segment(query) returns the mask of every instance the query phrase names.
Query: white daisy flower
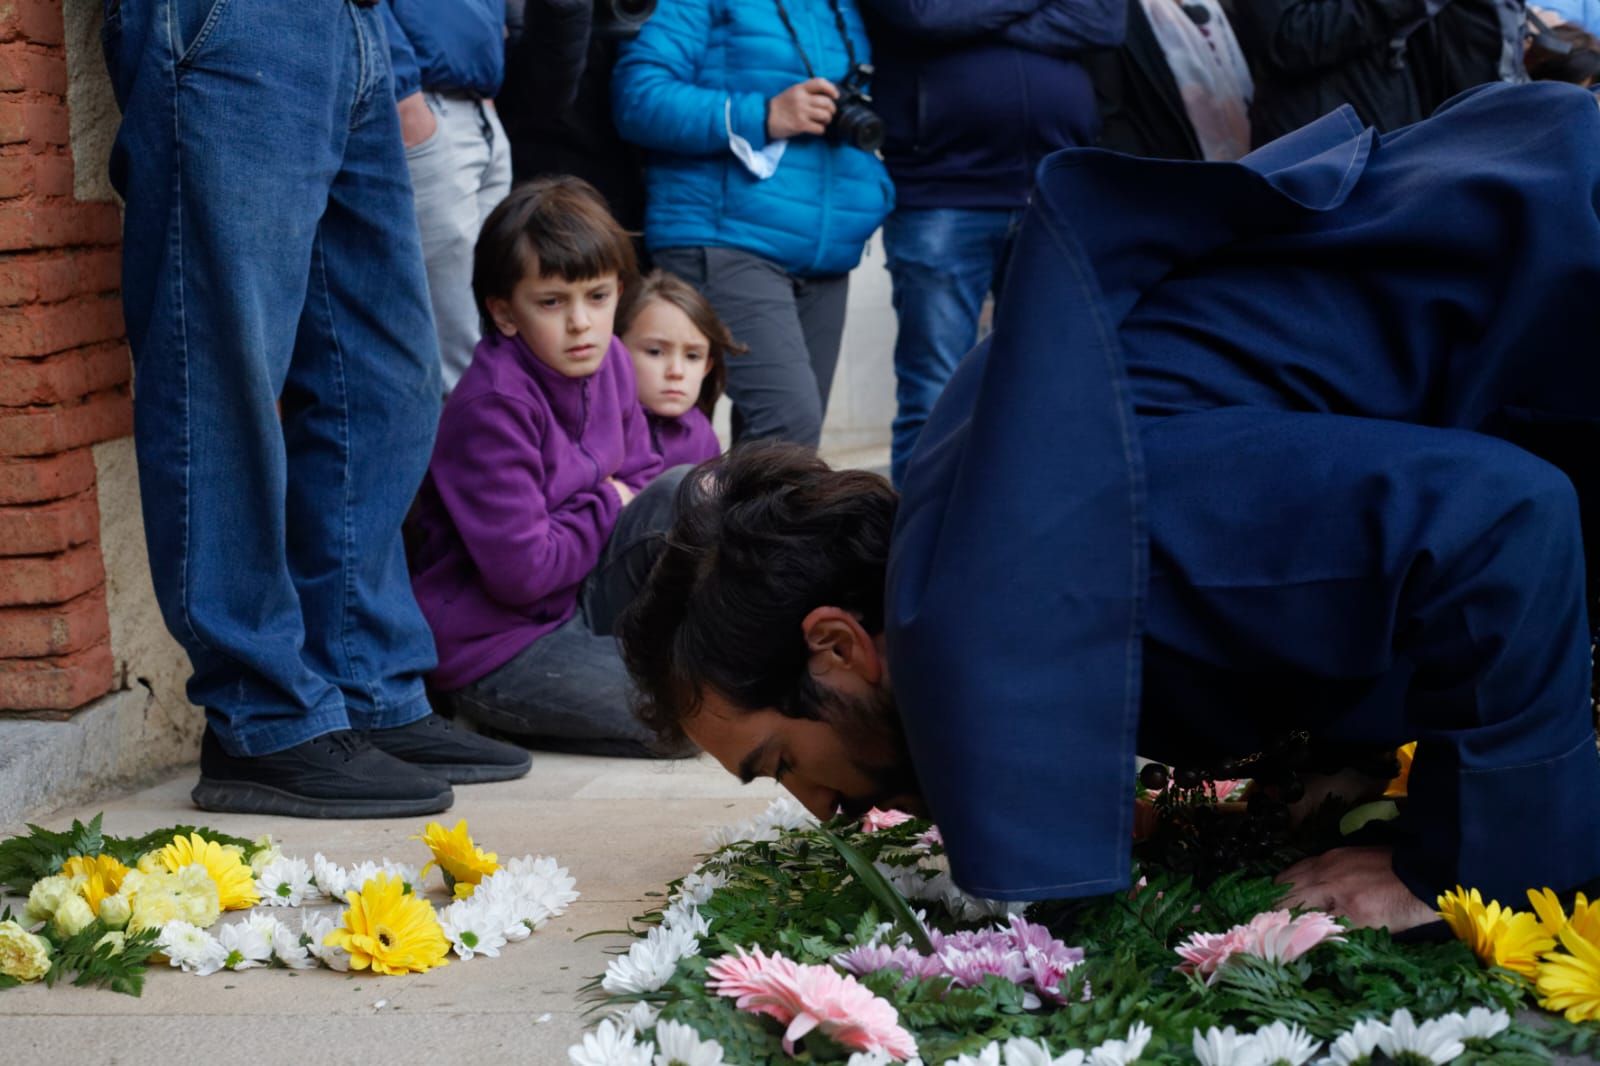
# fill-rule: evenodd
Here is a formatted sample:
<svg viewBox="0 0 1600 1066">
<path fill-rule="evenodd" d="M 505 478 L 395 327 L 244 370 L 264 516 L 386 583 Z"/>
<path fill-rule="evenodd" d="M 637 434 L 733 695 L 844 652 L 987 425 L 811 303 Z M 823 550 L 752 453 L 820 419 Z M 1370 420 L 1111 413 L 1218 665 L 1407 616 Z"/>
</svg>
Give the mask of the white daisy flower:
<svg viewBox="0 0 1600 1066">
<path fill-rule="evenodd" d="M 611 1017 L 620 1025 L 628 1025 L 637 1032 L 643 1032 L 655 1026 L 661 1009 L 645 1001 L 638 1001 L 625 1008 L 619 1008 L 612 1013 Z"/>
<path fill-rule="evenodd" d="M 1053 1056 L 1047 1046 L 1040 1040 L 1024 1038 L 1010 1038 L 1003 1047 L 1004 1066 L 1083 1066 L 1087 1053 L 1078 1049 L 1070 1049 L 1059 1056 Z"/>
<path fill-rule="evenodd" d="M 280 857 L 264 865 L 257 876 L 256 887 L 263 906 L 300 907 L 307 899 L 317 895 L 310 868 L 303 859 Z"/>
<path fill-rule="evenodd" d="M 572 1066 L 650 1066 L 654 1047 L 652 1043 L 637 1044 L 633 1028 L 618 1026 L 607 1018 L 593 1031 L 584 1035 L 581 1043 L 570 1046 L 567 1055 Z"/>
<path fill-rule="evenodd" d="M 414 865 L 392 861 L 384 857 L 378 866 L 378 872 L 385 873 L 400 881 L 413 893 L 418 892 L 422 883 L 420 868 Z"/>
<path fill-rule="evenodd" d="M 1152 1029 L 1144 1022 L 1136 1022 L 1130 1029 L 1126 1037 L 1121 1040 L 1108 1040 L 1089 1052 L 1088 1061 L 1092 1066 L 1127 1066 L 1140 1057 L 1152 1036 Z"/>
<path fill-rule="evenodd" d="M 439 913 L 440 925 L 458 957 L 465 962 L 480 954 L 490 957 L 498 957 L 500 948 L 507 944 L 503 931 L 507 921 L 501 908 L 476 901 L 475 897 L 456 901 Z"/>
<path fill-rule="evenodd" d="M 335 901 L 342 902 L 349 888 L 349 876 L 343 867 L 326 859 L 322 853 L 318 852 L 314 855 L 312 866 L 314 884 L 322 894 Z"/>
<path fill-rule="evenodd" d="M 306 946 L 302 943 L 300 935 L 295 933 L 283 922 L 273 918 L 271 928 L 267 931 L 273 957 L 278 962 L 289 969 L 302 969 L 314 967 L 317 963 Z"/>
<path fill-rule="evenodd" d="M 685 899 L 669 905 L 662 913 L 660 926 L 671 929 L 684 928 L 697 938 L 709 935 L 709 925 L 706 919 L 701 915 L 697 906 Z"/>
<path fill-rule="evenodd" d="M 626 954 L 612 959 L 602 980 L 602 988 L 613 995 L 658 991 L 673 975 L 681 958 L 687 955 L 698 955 L 699 942 L 685 931 L 662 929 L 658 927 L 642 939 L 635 941 Z"/>
<path fill-rule="evenodd" d="M 303 916 L 300 942 L 314 958 L 335 971 L 346 972 L 350 966 L 350 956 L 345 949 L 336 945 L 325 944 L 326 936 L 339 925 L 331 916 L 307 913 Z"/>
<path fill-rule="evenodd" d="M 168 957 L 169 964 L 186 972 L 204 976 L 216 973 L 224 967 L 228 954 L 219 941 L 205 930 L 185 921 L 171 921 L 162 926 L 157 942 L 160 952 Z"/>
<path fill-rule="evenodd" d="M 1373 1052 L 1377 1049 L 1380 1037 L 1388 1028 L 1384 1023 L 1375 1019 L 1363 1019 L 1355 1024 L 1350 1030 L 1336 1038 L 1329 1047 L 1329 1055 L 1320 1061 L 1327 1066 L 1369 1066 Z"/>
<path fill-rule="evenodd" d="M 713 1039 L 702 1039 L 696 1029 L 681 1023 L 669 1021 L 657 1024 L 655 1031 L 656 1053 L 654 1057 L 654 1066 L 722 1066 L 724 1051 L 720 1043 Z"/>
<path fill-rule="evenodd" d="M 226 924 L 218 928 L 217 939 L 225 951 L 225 967 L 231 970 L 241 970 L 268 965 L 272 956 L 272 946 L 268 936 L 264 936 L 259 928 L 249 921 Z"/>
<path fill-rule="evenodd" d="M 371 860 L 367 860 L 349 869 L 346 883 L 347 891 L 362 892 L 367 883 L 384 871 L 379 864 Z"/>
<path fill-rule="evenodd" d="M 923 1062 L 920 1058 L 915 1056 L 901 1064 L 889 1056 L 886 1052 L 878 1051 L 868 1052 L 864 1051 L 852 1052 L 845 1066 L 923 1066 Z"/>
<path fill-rule="evenodd" d="M 1504 1031 L 1509 1027 L 1511 1019 L 1507 1011 L 1479 1006 L 1470 1009 L 1464 1017 L 1458 1014 L 1446 1015 L 1447 1018 L 1459 1019 L 1459 1039 L 1464 1041 L 1479 1040 L 1488 1040 Z"/>
<path fill-rule="evenodd" d="M 1402 1008 L 1395 1012 L 1384 1033 L 1379 1035 L 1378 1046 L 1390 1057 L 1402 1063 L 1447 1063 L 1464 1053 L 1465 1048 L 1458 1036 L 1462 1025 L 1442 1019 L 1416 1024 L 1408 1009 Z"/>
<path fill-rule="evenodd" d="M 259 877 L 268 866 L 283 857 L 281 849 L 268 833 L 257 838 L 253 843 L 253 850 L 250 854 L 248 862 L 253 874 Z"/>
<path fill-rule="evenodd" d="M 1002 1066 L 1002 1047 L 998 1041 L 993 1041 L 975 1054 L 963 1054 L 953 1059 L 949 1060 L 947 1066 Z"/>
<path fill-rule="evenodd" d="M 770 832 L 774 839 L 779 832 L 815 827 L 820 824 L 818 819 L 792 798 L 787 796 L 781 796 L 774 799 L 765 811 L 754 819 L 754 824 L 762 833 Z"/>
<path fill-rule="evenodd" d="M 718 871 L 696 871 L 685 877 L 678 890 L 672 897 L 672 902 L 686 900 L 698 907 L 708 901 L 716 890 L 726 885 L 728 879 L 725 873 Z"/>
<path fill-rule="evenodd" d="M 1280 1020 L 1260 1029 L 1252 1036 L 1248 1050 L 1250 1062 L 1268 1066 L 1301 1066 L 1312 1058 L 1322 1045 L 1297 1024 L 1288 1026 Z"/>
<path fill-rule="evenodd" d="M 1192 1037 L 1192 1051 L 1201 1066 L 1243 1066 L 1252 1060 L 1254 1044 L 1249 1034 L 1240 1034 L 1231 1026 L 1222 1029 L 1211 1027 L 1203 1033 L 1198 1029 L 1194 1030 Z"/>
</svg>

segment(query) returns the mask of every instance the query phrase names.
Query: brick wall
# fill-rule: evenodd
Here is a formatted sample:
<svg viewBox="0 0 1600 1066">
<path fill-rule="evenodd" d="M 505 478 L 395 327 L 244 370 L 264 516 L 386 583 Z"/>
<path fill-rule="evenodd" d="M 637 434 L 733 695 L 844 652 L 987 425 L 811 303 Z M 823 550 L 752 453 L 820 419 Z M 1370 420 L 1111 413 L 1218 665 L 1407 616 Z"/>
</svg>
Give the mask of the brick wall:
<svg viewBox="0 0 1600 1066">
<path fill-rule="evenodd" d="M 109 692 L 114 678 L 92 445 L 131 433 L 130 368 L 118 293 L 120 217 L 115 203 L 75 201 L 67 99 L 67 73 L 61 0 L 0 0 L 0 712 L 67 712 Z"/>
</svg>

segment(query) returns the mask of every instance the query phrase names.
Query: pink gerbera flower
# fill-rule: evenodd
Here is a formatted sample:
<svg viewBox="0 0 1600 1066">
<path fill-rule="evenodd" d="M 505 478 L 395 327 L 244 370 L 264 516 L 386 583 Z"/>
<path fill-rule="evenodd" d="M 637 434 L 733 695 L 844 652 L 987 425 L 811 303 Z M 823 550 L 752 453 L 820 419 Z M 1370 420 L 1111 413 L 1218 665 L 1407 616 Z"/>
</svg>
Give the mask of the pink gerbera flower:
<svg viewBox="0 0 1600 1066">
<path fill-rule="evenodd" d="M 897 810 L 883 810 L 873 807 L 862 817 L 862 832 L 871 833 L 896 826 L 912 820 L 912 816 L 905 812 Z"/>
<path fill-rule="evenodd" d="M 1235 954 L 1251 955 L 1277 963 L 1294 961 L 1325 941 L 1341 941 L 1342 928 L 1332 916 L 1322 912 L 1308 912 L 1294 918 L 1287 909 L 1260 913 L 1247 923 L 1236 926 L 1224 933 L 1197 933 L 1174 949 L 1184 961 L 1183 969 L 1214 979 L 1216 972 Z"/>
<path fill-rule="evenodd" d="M 771 1017 L 787 1027 L 783 1039 L 784 1049 L 793 1056 L 795 1042 L 816 1028 L 843 1047 L 858 1051 L 881 1052 L 900 1062 L 917 1054 L 914 1037 L 898 1023 L 898 1013 L 892 1005 L 857 982 L 825 965 L 800 965 L 776 953 L 767 956 L 758 947 L 748 954 L 741 947 L 735 955 L 724 955 L 707 968 L 709 989 L 723 996 L 736 997 L 736 1007 Z"/>
</svg>

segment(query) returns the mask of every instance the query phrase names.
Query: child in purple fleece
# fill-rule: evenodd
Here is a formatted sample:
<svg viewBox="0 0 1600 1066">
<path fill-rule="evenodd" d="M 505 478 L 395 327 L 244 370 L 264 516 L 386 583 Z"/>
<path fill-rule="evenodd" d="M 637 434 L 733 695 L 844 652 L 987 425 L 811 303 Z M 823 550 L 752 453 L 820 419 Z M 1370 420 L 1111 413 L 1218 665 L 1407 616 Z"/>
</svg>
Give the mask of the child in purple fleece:
<svg viewBox="0 0 1600 1066">
<path fill-rule="evenodd" d="M 510 194 L 486 221 L 476 249 L 473 286 L 486 334 L 444 409 L 432 460 L 410 522 L 412 588 L 434 632 L 440 662 L 431 683 L 455 712 L 534 746 L 607 754 L 663 755 L 629 713 L 630 691 L 610 627 L 648 568 L 648 547 L 671 519 L 671 485 L 640 495 L 662 470 L 637 394 L 631 356 L 611 331 L 622 286 L 637 274 L 632 245 L 593 188 L 576 178 L 559 178 L 525 184 Z"/>
<path fill-rule="evenodd" d="M 645 411 L 654 451 L 662 458 L 664 468 L 696 464 L 721 455 L 721 446 L 712 428 L 711 417 L 726 382 L 726 359 L 747 349 L 736 342 L 709 303 L 693 286 L 672 274 L 657 269 L 628 290 L 617 318 L 616 331 L 631 354 L 641 403 Z"/>
</svg>

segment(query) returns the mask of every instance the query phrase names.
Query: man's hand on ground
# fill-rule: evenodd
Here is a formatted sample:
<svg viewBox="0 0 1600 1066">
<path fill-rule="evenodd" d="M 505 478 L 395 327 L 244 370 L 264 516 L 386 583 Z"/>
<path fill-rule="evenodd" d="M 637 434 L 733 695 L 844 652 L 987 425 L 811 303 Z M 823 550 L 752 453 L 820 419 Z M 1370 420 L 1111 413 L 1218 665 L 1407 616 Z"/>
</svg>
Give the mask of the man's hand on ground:
<svg viewBox="0 0 1600 1066">
<path fill-rule="evenodd" d="M 803 134 L 820 135 L 825 132 L 836 111 L 837 88 L 825 78 L 813 78 L 795 85 L 769 100 L 767 123 L 768 140 L 775 141 Z"/>
<path fill-rule="evenodd" d="M 399 100 L 397 107 L 400 120 L 403 145 L 408 148 L 414 147 L 430 138 L 437 128 L 437 120 L 420 91 Z"/>
<path fill-rule="evenodd" d="M 1392 867 L 1392 849 L 1376 847 L 1352 847 L 1336 849 L 1295 864 L 1280 874 L 1276 881 L 1293 885 L 1284 905 L 1325 911 L 1348 919 L 1357 926 L 1383 928 L 1398 932 L 1438 920 L 1438 913 L 1414 895 L 1394 873 Z"/>
</svg>

